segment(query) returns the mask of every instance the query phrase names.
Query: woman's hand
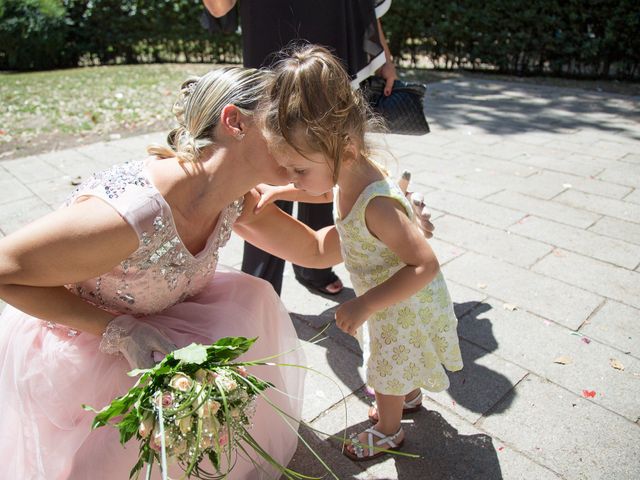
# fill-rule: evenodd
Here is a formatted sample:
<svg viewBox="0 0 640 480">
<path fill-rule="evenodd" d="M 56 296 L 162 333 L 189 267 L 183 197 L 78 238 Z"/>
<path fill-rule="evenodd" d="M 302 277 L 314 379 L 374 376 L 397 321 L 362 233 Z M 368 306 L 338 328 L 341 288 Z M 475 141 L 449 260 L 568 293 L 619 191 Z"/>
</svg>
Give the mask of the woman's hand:
<svg viewBox="0 0 640 480">
<path fill-rule="evenodd" d="M 177 348 L 165 335 L 156 328 L 129 315 L 122 315 L 113 319 L 108 325 L 99 347 L 101 352 L 109 354 L 122 353 L 132 369 L 141 368 L 145 369 L 153 367 L 156 362 L 154 356 L 155 351 L 163 357 Z"/>
<path fill-rule="evenodd" d="M 335 315 L 336 323 L 339 328 L 346 333 L 353 336 L 361 325 L 362 326 L 367 319 L 373 312 L 368 309 L 365 301 L 362 300 L 361 297 L 357 297 L 341 304 L 337 309 Z"/>
<path fill-rule="evenodd" d="M 378 18 L 378 29 L 381 46 L 382 46 L 384 51 L 386 62 L 378 69 L 377 74 L 381 76 L 385 81 L 384 95 L 389 96 L 392 92 L 393 86 L 398 77 L 394 63 L 380 20 Z"/>
<path fill-rule="evenodd" d="M 405 170 L 398 182 L 400 188 L 410 202 L 412 206 L 416 219 L 417 223 L 426 239 L 433 238 L 434 225 L 430 222 L 431 214 L 424 202 L 424 194 L 417 192 L 409 192 L 408 187 L 411 177 L 411 173 Z"/>
<path fill-rule="evenodd" d="M 398 77 L 394 63 L 390 60 L 387 60 L 380 68 L 377 73 L 381 77 L 385 80 L 384 96 L 388 96 L 391 95 L 393 87 L 395 80 L 398 80 Z"/>
</svg>

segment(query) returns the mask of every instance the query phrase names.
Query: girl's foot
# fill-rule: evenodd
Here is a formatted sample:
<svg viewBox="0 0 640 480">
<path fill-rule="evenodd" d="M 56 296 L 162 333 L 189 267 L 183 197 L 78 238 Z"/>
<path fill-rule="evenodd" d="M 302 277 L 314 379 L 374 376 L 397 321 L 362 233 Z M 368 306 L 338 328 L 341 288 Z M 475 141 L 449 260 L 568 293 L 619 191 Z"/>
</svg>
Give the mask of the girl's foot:
<svg viewBox="0 0 640 480">
<path fill-rule="evenodd" d="M 422 401 L 423 397 L 420 388 L 415 390 L 406 395 L 405 400 L 403 404 L 403 408 L 402 412 L 403 416 L 406 414 L 415 412 L 421 409 L 422 405 Z M 377 423 L 379 420 L 378 412 L 376 404 L 375 404 L 370 407 L 368 414 L 369 420 L 373 423 Z"/>
<path fill-rule="evenodd" d="M 349 443 L 345 444 L 343 454 L 354 461 L 368 461 L 400 448 L 404 442 L 404 432 L 401 425 L 398 430 L 394 433 L 387 435 L 373 428 L 369 428 L 357 435 L 353 435 Z"/>
</svg>

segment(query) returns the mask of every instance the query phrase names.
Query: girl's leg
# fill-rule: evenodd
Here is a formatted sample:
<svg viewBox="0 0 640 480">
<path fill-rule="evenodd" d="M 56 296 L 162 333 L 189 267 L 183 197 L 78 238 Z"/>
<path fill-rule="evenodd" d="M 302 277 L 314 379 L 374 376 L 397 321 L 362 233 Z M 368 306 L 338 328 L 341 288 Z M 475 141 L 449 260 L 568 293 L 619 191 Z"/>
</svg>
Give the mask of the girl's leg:
<svg viewBox="0 0 640 480">
<path fill-rule="evenodd" d="M 379 420 L 379 408 L 377 403 L 370 407 L 369 412 L 369 417 L 370 421 L 377 423 Z M 404 396 L 404 402 L 410 402 L 414 400 L 421 394 L 421 390 L 419 388 L 413 390 L 405 395 Z M 375 396 L 375 391 L 372 390 L 374 394 Z M 404 410 L 401 412 L 404 414 Z"/>
<path fill-rule="evenodd" d="M 403 405 L 406 396 L 388 395 L 377 392 L 375 393 L 379 419 L 374 428 L 381 433 L 388 435 L 393 435 L 399 430 L 401 422 Z"/>
</svg>

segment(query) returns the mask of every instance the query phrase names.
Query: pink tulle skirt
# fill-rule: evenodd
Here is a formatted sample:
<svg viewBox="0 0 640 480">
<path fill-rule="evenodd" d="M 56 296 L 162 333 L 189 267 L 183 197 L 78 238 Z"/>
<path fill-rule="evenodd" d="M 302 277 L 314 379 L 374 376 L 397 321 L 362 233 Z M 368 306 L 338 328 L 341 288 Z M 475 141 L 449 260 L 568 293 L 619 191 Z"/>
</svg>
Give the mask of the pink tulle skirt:
<svg viewBox="0 0 640 480">
<path fill-rule="evenodd" d="M 95 414 L 82 409 L 82 403 L 99 409 L 127 391 L 136 380 L 126 376 L 129 366 L 123 358 L 100 353 L 98 347 L 100 339 L 88 333 L 69 338 L 64 330 L 48 328 L 39 320 L 8 305 L 0 317 L 0 458 L 3 478 L 61 480 L 126 480 L 137 459 L 138 444 L 135 438 L 122 447 L 117 429 L 105 426 L 91 432 L 90 426 Z M 161 329 L 179 348 L 194 342 L 207 344 L 225 336 L 259 337 L 252 349 L 240 358 L 254 360 L 294 349 L 300 345 L 288 314 L 268 283 L 238 272 L 219 271 L 203 292 L 158 314 L 144 318 Z M 251 433 L 266 450 L 282 464 L 287 465 L 298 444 L 295 432 L 264 400 L 259 400 Z M 252 373 L 273 383 L 286 395 L 270 388 L 267 392 L 269 398 L 294 418 L 300 418 L 304 370 L 291 367 L 260 366 L 251 368 Z M 280 474 L 262 462 L 260 469 L 240 453 L 230 479 L 279 478 Z M 299 349 L 272 361 L 282 363 L 304 364 L 303 352 Z M 155 464 L 153 479 L 160 479 L 159 468 Z M 173 469 L 171 477 L 178 478 L 181 471 Z"/>
</svg>

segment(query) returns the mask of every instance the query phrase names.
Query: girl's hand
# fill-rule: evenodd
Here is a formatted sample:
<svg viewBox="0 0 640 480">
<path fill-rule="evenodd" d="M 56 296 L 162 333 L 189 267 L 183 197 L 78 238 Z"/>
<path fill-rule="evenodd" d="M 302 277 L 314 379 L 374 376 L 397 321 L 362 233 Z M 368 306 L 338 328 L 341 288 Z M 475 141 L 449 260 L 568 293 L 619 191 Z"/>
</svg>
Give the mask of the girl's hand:
<svg viewBox="0 0 640 480">
<path fill-rule="evenodd" d="M 365 302 L 360 299 L 362 298 L 354 298 L 342 304 L 337 308 L 335 316 L 337 326 L 343 331 L 348 334 L 354 336 L 357 330 L 367 319 L 373 312 L 368 309 Z"/>
<path fill-rule="evenodd" d="M 279 195 L 288 188 L 286 187 L 278 186 L 274 186 L 266 184 L 260 184 L 255 187 L 255 190 L 261 195 L 255 207 L 254 212 L 257 213 L 263 208 L 268 205 L 280 199 Z"/>
</svg>

